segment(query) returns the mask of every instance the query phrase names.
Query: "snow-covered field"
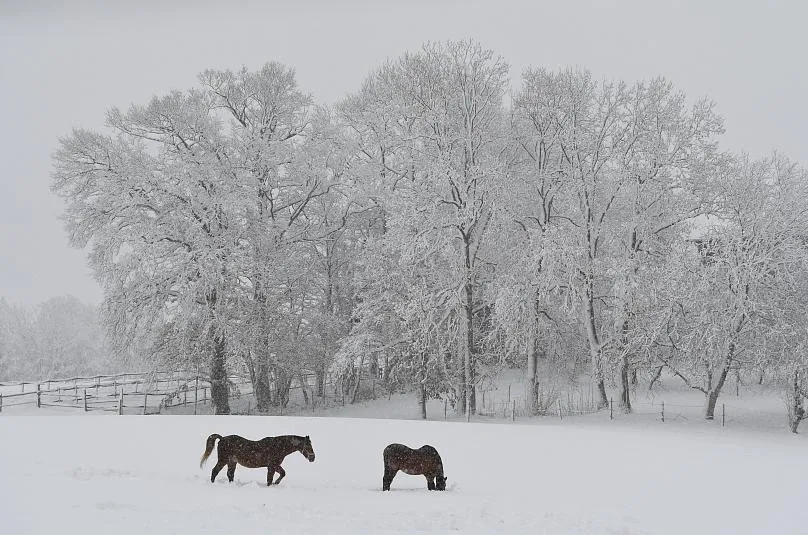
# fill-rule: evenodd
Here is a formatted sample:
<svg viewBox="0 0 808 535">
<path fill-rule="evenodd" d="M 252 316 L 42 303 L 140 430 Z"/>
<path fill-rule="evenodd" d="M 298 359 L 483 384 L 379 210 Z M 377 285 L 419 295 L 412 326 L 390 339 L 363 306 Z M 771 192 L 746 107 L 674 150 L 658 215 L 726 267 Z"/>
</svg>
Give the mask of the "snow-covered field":
<svg viewBox="0 0 808 535">
<path fill-rule="evenodd" d="M 540 425 L 490 424 L 335 418 L 175 416 L 4 416 L 0 417 L 0 524 L 3 533 L 108 533 L 118 535 L 152 533 L 375 533 L 383 531 L 460 531 L 468 533 L 690 533 L 808 533 L 806 440 L 783 433 L 763 434 L 740 430 L 662 426 L 635 428 L 544 421 Z M 310 434 L 318 456 L 312 464 L 296 453 L 286 459 L 287 478 L 277 487 L 265 488 L 265 470 L 237 468 L 235 483 L 228 485 L 224 471 L 213 486 L 208 480 L 215 454 L 203 471 L 197 467 L 206 437 L 212 432 L 256 438 L 280 434 Z M 434 445 L 442 455 L 449 480 L 447 492 L 428 492 L 423 478 L 398 474 L 389 493 L 381 493 L 382 448 L 390 442 Z"/>
</svg>

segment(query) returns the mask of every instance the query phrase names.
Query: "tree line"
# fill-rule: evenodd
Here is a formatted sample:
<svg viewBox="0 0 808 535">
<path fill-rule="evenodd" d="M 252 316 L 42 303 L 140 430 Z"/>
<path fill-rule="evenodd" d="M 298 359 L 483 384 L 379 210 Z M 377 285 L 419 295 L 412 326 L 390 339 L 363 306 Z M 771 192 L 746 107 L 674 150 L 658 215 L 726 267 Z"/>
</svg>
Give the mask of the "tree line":
<svg viewBox="0 0 808 535">
<path fill-rule="evenodd" d="M 474 41 L 427 43 L 372 70 L 356 91 L 331 106 L 319 105 L 296 84 L 293 68 L 272 62 L 255 71 L 205 70 L 194 88 L 158 96 L 145 104 L 109 110 L 104 132 L 77 129 L 61 140 L 55 157 L 51 189 L 67 202 L 65 217 L 72 245 L 91 249 L 90 264 L 104 291 L 103 317 L 113 348 L 159 362 L 208 369 L 217 413 L 228 413 L 226 369 L 245 368 L 254 383 L 259 411 L 282 402 L 293 378 L 307 370 L 316 373 L 321 396 L 327 372 L 339 374 L 355 398 L 364 369 L 378 375 L 386 384 L 418 389 L 422 398 L 446 397 L 461 415 L 476 412 L 475 385 L 504 366 L 523 368 L 533 410 L 538 410 L 540 361 L 587 371 L 602 407 L 608 403 L 607 386 L 616 385 L 622 409 L 631 412 L 630 386 L 641 377 L 652 383 L 664 369 L 705 396 L 705 418 L 711 418 L 726 380 L 737 374 L 766 375 L 790 391 L 793 429 L 804 415 L 806 323 L 804 317 L 808 194 L 805 169 L 779 153 L 758 159 L 721 148 L 722 121 L 710 99 L 691 100 L 664 77 L 636 82 L 595 78 L 587 70 L 528 68 L 514 90 L 506 60 Z"/>
<path fill-rule="evenodd" d="M 104 330 L 96 306 L 84 303 L 71 296 L 63 296 L 49 299 L 34 307 L 28 307 L 11 303 L 0 297 L 0 381 L 57 378 L 100 373 L 122 365 L 109 358 Z"/>
</svg>

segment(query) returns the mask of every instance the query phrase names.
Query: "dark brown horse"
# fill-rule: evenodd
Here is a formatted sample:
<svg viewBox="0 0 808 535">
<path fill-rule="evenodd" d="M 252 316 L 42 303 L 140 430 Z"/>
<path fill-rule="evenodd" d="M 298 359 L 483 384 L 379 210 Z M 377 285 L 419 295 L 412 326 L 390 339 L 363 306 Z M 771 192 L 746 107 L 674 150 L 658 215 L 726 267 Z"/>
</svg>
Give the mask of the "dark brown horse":
<svg viewBox="0 0 808 535">
<path fill-rule="evenodd" d="M 447 478 L 445 477 L 441 458 L 436 449 L 429 445 L 425 445 L 418 449 L 412 449 L 404 445 L 395 443 L 387 446 L 383 452 L 384 467 L 383 486 L 383 491 L 390 490 L 390 484 L 399 470 L 410 475 L 422 475 L 426 477 L 428 490 L 434 490 L 445 491 Z"/>
<path fill-rule="evenodd" d="M 279 472 L 279 478 L 273 483 L 278 484 L 287 475 L 281 464 L 286 456 L 294 452 L 298 451 L 312 463 L 315 459 L 315 453 L 309 436 L 288 435 L 273 437 L 266 437 L 257 441 L 249 440 L 237 435 L 222 436 L 217 434 L 212 434 L 207 439 L 205 451 L 200 462 L 200 469 L 211 453 L 217 439 L 219 439 L 217 451 L 218 460 L 211 473 L 211 482 L 214 482 L 217 475 L 226 464 L 228 466 L 227 475 L 229 482 L 233 481 L 237 464 L 250 468 L 267 468 L 267 485 L 272 485 L 275 472 Z"/>
</svg>

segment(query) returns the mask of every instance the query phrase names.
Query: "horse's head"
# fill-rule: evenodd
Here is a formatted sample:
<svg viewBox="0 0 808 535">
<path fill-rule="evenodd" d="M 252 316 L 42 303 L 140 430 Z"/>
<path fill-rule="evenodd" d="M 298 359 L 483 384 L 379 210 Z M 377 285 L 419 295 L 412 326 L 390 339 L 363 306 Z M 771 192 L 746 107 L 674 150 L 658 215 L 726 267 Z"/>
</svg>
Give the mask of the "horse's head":
<svg viewBox="0 0 808 535">
<path fill-rule="evenodd" d="M 315 462 L 315 453 L 309 436 L 308 435 L 304 437 L 303 442 L 299 451 L 311 462 Z"/>
<path fill-rule="evenodd" d="M 442 476 L 438 475 L 440 476 L 436 476 L 436 490 L 443 491 L 447 490 L 446 489 L 446 482 L 448 478 L 449 477 Z"/>
</svg>

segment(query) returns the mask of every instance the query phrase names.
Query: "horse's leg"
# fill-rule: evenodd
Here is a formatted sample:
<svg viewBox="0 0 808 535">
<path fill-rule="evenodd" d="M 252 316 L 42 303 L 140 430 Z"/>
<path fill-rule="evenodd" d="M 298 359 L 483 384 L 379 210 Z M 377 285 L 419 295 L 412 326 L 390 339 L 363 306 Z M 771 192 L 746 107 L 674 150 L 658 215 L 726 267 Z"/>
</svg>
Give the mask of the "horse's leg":
<svg viewBox="0 0 808 535">
<path fill-rule="evenodd" d="M 425 475 L 427 482 L 427 486 L 428 490 L 436 490 L 434 476 L 426 475 Z"/>
<path fill-rule="evenodd" d="M 274 482 L 275 485 L 279 484 L 286 474 L 285 470 L 279 465 L 274 469 L 279 473 L 279 475 L 278 479 Z"/>
<path fill-rule="evenodd" d="M 383 478 L 383 491 L 389 491 L 391 483 L 396 474 L 398 470 L 385 467 L 385 470 Z"/>
<path fill-rule="evenodd" d="M 219 460 L 212 470 L 211 475 L 211 482 L 213 483 L 218 474 L 225 465 L 227 463 L 225 463 L 220 460 Z"/>
<path fill-rule="evenodd" d="M 232 483 L 234 480 L 234 476 L 237 464 L 235 461 L 232 461 L 228 463 L 228 468 L 227 473 L 228 481 Z"/>
<path fill-rule="evenodd" d="M 273 480 L 275 472 L 274 468 L 268 466 L 267 469 L 267 486 L 269 486 L 273 484 Z"/>
</svg>

